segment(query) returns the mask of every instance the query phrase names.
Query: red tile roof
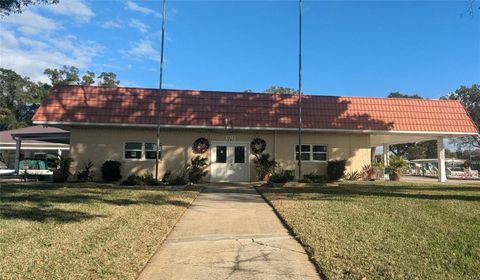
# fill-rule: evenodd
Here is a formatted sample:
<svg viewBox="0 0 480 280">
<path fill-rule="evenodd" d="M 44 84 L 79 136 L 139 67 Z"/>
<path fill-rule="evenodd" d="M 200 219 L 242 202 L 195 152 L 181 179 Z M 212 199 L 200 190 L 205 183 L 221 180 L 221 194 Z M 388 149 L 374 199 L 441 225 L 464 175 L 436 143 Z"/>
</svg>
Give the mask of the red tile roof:
<svg viewBox="0 0 480 280">
<path fill-rule="evenodd" d="M 418 131 L 465 133 L 477 133 L 477 128 L 461 104 L 456 101 L 389 98 L 338 97 L 313 95 L 303 95 L 303 128 L 311 129 Z M 225 127 L 226 121 L 236 128 L 297 128 L 297 96 L 273 94 L 221 92 L 186 90 L 164 90 L 161 100 L 161 124 L 175 126 L 194 126 Z M 156 100 L 158 89 L 89 87 L 75 86 L 62 86 L 53 88 L 42 105 L 37 111 L 33 119 L 37 123 L 63 123 L 120 124 L 154 125 L 156 121 Z"/>
</svg>

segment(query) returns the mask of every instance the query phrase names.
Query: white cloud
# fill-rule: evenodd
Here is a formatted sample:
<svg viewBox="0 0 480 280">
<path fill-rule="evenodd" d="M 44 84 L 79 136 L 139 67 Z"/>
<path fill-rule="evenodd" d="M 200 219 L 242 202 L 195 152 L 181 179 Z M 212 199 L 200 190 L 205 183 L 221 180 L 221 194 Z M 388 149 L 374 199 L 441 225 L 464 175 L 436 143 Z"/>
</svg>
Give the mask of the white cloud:
<svg viewBox="0 0 480 280">
<path fill-rule="evenodd" d="M 72 65 L 81 68 L 87 68 L 91 63 L 93 58 L 103 51 L 103 47 L 92 41 L 82 41 L 73 36 L 56 37 L 46 36 L 41 36 L 40 39 L 19 36 L 17 40 L 14 31 L 9 31 L 5 29 L 0 29 L 0 57 L 3 57 L 0 61 L 0 67 L 11 69 L 22 75 L 27 76 L 36 81 L 48 82 L 48 78 L 43 74 L 44 68 L 58 68 L 64 65 Z"/>
<path fill-rule="evenodd" d="M 156 49 L 153 46 L 151 41 L 149 40 L 143 39 L 133 44 L 133 45 L 134 46 L 127 51 L 122 53 L 135 57 L 140 58 L 147 58 L 153 60 L 160 61 L 160 52 Z"/>
<path fill-rule="evenodd" d="M 111 20 L 104 22 L 100 25 L 102 28 L 109 29 L 118 29 L 122 27 L 121 23 L 117 21 L 114 21 Z"/>
<path fill-rule="evenodd" d="M 132 19 L 129 24 L 129 26 L 136 29 L 140 32 L 142 33 L 146 33 L 150 27 L 142 22 L 138 20 L 134 19 Z"/>
<path fill-rule="evenodd" d="M 16 25 L 21 32 L 25 34 L 35 34 L 41 32 L 48 32 L 52 31 L 61 27 L 61 25 L 54 21 L 31 11 L 32 10 L 26 10 L 19 14 L 12 14 L 9 16 L 0 18 L 0 23 L 7 23 L 11 24 Z M 6 29 L 3 26 L 2 29 Z"/>
<path fill-rule="evenodd" d="M 82 0 L 70 0 L 66 1 L 61 1 L 57 4 L 50 5 L 44 6 L 44 9 L 48 11 L 53 13 L 72 17 L 78 22 L 83 22 L 81 23 L 87 22 L 95 15 L 88 5 Z"/>
<path fill-rule="evenodd" d="M 140 12 L 141 13 L 147 15 L 153 15 L 157 17 L 161 17 L 161 13 L 157 12 L 154 10 L 144 7 L 140 6 L 134 2 L 132 1 L 128 1 L 126 4 L 126 8 L 132 11 Z"/>
<path fill-rule="evenodd" d="M 13 32 L 10 32 L 6 30 L 0 29 L 0 46 L 1 46 L 0 50 L 4 48 L 17 48 L 19 44 L 19 43 L 15 36 Z"/>
</svg>

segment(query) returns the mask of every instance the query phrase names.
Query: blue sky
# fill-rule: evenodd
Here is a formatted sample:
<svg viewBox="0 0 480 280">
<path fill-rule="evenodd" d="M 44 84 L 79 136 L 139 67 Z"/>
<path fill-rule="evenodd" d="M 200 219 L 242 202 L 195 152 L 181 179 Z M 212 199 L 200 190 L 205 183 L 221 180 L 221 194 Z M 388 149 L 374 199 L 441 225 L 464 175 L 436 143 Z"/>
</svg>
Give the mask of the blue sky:
<svg viewBox="0 0 480 280">
<path fill-rule="evenodd" d="M 428 98 L 437 98 L 463 85 L 480 84 L 480 9 L 472 16 L 468 15 L 466 1 L 303 1 L 303 88 L 305 93 L 314 94 L 359 96 L 384 96 L 393 90 L 411 94 L 416 93 Z M 297 1 L 167 1 L 167 39 L 165 43 L 165 60 L 164 85 L 171 88 L 238 91 L 248 89 L 262 91 L 272 85 L 297 87 L 298 16 Z M 10 68 L 35 80 L 47 81 L 42 70 L 47 67 L 59 67 L 64 64 L 75 65 L 83 71 L 92 70 L 98 73 L 105 71 L 115 71 L 124 86 L 158 87 L 161 16 L 161 1 L 127 1 L 61 0 L 59 5 L 30 8 L 20 15 L 11 15 L 0 20 L 0 67 Z"/>
</svg>

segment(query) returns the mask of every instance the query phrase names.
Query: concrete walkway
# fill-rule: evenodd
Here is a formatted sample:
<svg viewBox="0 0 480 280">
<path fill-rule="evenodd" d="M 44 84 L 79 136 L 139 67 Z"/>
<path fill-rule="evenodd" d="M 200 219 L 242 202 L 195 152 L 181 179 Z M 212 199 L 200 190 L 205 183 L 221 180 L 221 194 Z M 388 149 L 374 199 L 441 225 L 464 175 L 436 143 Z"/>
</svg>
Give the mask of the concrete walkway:
<svg viewBox="0 0 480 280">
<path fill-rule="evenodd" d="M 302 246 L 288 233 L 270 207 L 252 187 L 236 185 L 234 186 L 209 186 L 202 192 L 187 211 L 160 248 L 149 262 L 140 275 L 138 279 L 280 279 L 319 279 L 317 272 L 307 256 Z"/>
</svg>

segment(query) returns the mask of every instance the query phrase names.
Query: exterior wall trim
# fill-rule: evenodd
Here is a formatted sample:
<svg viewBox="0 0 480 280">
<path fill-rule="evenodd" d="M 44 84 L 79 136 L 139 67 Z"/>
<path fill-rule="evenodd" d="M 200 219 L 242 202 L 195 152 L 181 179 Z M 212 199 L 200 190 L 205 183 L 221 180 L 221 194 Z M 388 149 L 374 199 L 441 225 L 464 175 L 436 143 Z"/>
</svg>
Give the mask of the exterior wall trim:
<svg viewBox="0 0 480 280">
<path fill-rule="evenodd" d="M 479 135 L 479 133 L 471 132 L 456 132 L 434 131 L 406 131 L 384 130 L 371 130 L 349 129 L 326 129 L 306 128 L 302 128 L 302 131 L 309 132 L 337 132 L 354 133 L 385 134 L 397 134 L 430 135 L 454 135 L 458 136 Z M 156 124 L 138 124 L 116 123 L 103 123 L 81 122 L 61 122 L 39 121 L 34 121 L 33 124 L 44 125 L 55 125 L 88 126 L 113 127 L 125 127 L 148 128 L 156 128 Z M 297 128 L 262 127 L 235 127 L 234 130 L 263 131 L 297 131 Z M 159 125 L 163 128 L 171 128 L 186 129 L 184 128 L 199 129 L 225 130 L 225 126 L 208 126 L 186 125 Z"/>
</svg>

